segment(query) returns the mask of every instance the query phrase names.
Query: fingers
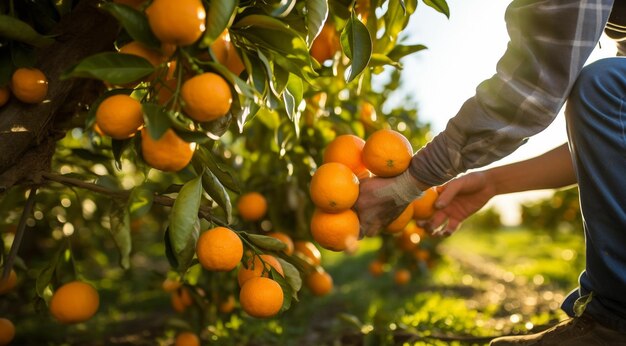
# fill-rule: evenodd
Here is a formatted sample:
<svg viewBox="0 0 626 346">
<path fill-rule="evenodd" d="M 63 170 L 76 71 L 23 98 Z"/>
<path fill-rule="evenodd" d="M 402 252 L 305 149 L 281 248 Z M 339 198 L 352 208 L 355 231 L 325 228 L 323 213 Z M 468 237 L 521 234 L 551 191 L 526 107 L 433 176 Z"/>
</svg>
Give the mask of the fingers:
<svg viewBox="0 0 626 346">
<path fill-rule="evenodd" d="M 446 207 L 455 197 L 461 189 L 462 185 L 458 180 L 453 180 L 439 188 L 438 187 L 439 195 L 435 203 L 435 209 L 442 209 Z"/>
</svg>

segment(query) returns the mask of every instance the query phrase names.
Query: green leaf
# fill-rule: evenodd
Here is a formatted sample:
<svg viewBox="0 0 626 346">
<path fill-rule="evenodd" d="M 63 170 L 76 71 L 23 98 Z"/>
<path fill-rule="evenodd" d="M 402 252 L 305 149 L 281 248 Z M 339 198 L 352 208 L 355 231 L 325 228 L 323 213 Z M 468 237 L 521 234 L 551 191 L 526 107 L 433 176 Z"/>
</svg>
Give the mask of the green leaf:
<svg viewBox="0 0 626 346">
<path fill-rule="evenodd" d="M 194 160 L 197 156 L 201 163 L 203 167 L 205 167 L 212 172 L 225 187 L 234 192 L 239 193 L 240 191 L 239 183 L 237 181 L 233 173 L 226 168 L 228 166 L 223 166 L 219 164 L 216 160 L 215 156 L 204 147 L 200 146 L 196 152 L 196 155 L 194 155 Z"/>
<path fill-rule="evenodd" d="M 425 4 L 430 7 L 443 14 L 449 19 L 450 15 L 450 11 L 447 3 L 446 0 L 423 0 L 424 4 Z"/>
<path fill-rule="evenodd" d="M 167 227 L 164 236 L 164 244 L 166 257 L 169 263 L 172 268 L 176 269 L 180 266 L 178 262 L 177 257 L 174 252 L 170 238 L 170 232 L 169 227 Z"/>
<path fill-rule="evenodd" d="M 277 257 L 278 260 L 281 264 L 287 282 L 292 289 L 295 299 L 297 299 L 297 292 L 301 289 L 302 285 L 302 279 L 299 272 L 294 265 L 281 258 Z"/>
<path fill-rule="evenodd" d="M 120 266 L 125 269 L 130 268 L 130 262 L 129 258 L 131 250 L 130 221 L 130 217 L 129 208 L 121 207 L 115 207 L 111 213 L 110 218 L 111 227 L 109 228 L 120 254 Z"/>
<path fill-rule="evenodd" d="M 205 170 L 202 181 L 202 185 L 204 189 L 211 198 L 221 207 L 225 214 L 227 219 L 227 223 L 230 224 L 232 221 L 232 207 L 230 197 L 227 192 L 224 186 L 212 171 L 208 170 Z"/>
<path fill-rule="evenodd" d="M 306 8 L 307 10 L 305 19 L 308 31 L 307 40 L 308 47 L 312 47 L 311 46 L 314 40 L 319 34 L 327 18 L 329 11 L 328 4 L 327 0 L 306 0 Z"/>
<path fill-rule="evenodd" d="M 131 141 L 130 139 L 120 140 L 112 139 L 111 141 L 112 149 L 115 161 L 116 168 L 120 170 L 122 169 L 122 163 L 121 158 L 123 153 L 129 145 Z"/>
<path fill-rule="evenodd" d="M 49 286 L 52 280 L 59 261 L 67 246 L 61 245 L 57 250 L 51 259 L 46 262 L 46 266 L 41 270 L 36 280 L 36 292 L 39 297 L 43 298 L 45 289 Z"/>
<path fill-rule="evenodd" d="M 280 2 L 271 5 L 273 6 L 270 16 L 282 18 L 290 14 L 296 3 L 296 0 L 280 0 Z"/>
<path fill-rule="evenodd" d="M 207 47 L 218 38 L 229 25 L 234 17 L 238 5 L 238 1 L 232 1 L 212 0 L 210 4 L 207 16 L 207 26 L 201 44 L 202 47 Z"/>
<path fill-rule="evenodd" d="M 396 61 L 393 60 L 387 56 L 382 54 L 374 53 L 376 54 L 372 54 L 369 64 L 370 67 L 376 67 L 380 66 L 391 65 L 398 68 L 401 68 L 401 64 Z"/>
<path fill-rule="evenodd" d="M 202 194 L 202 174 L 183 185 L 175 201 L 170 214 L 169 231 L 169 237 L 174 255 L 178 263 L 178 270 L 182 272 L 186 270 L 191 262 L 195 253 L 195 243 L 198 237 L 199 225 L 198 213 L 200 206 Z"/>
<path fill-rule="evenodd" d="M 394 61 L 398 61 L 402 58 L 413 53 L 423 50 L 427 49 L 427 47 L 421 44 L 414 45 L 397 45 L 391 50 L 387 56 Z"/>
<path fill-rule="evenodd" d="M 64 73 L 60 79 L 65 79 L 74 77 L 93 78 L 101 80 L 117 85 L 121 85 L 134 82 L 154 72 L 154 68 L 150 62 L 143 58 L 138 56 L 127 54 L 121 54 L 114 52 L 104 52 L 87 57 Z"/>
<path fill-rule="evenodd" d="M 54 39 L 42 35 L 36 32 L 30 25 L 14 17 L 7 15 L 0 15 L 0 37 L 25 43 L 39 48 L 47 46 L 54 43 Z"/>
<path fill-rule="evenodd" d="M 131 219 L 139 218 L 149 212 L 152 206 L 154 198 L 154 193 L 150 190 L 141 186 L 133 188 L 129 197 L 128 204 Z"/>
<path fill-rule="evenodd" d="M 149 134 L 154 140 L 158 140 L 171 126 L 171 122 L 166 109 L 161 106 L 157 104 L 149 103 L 143 103 L 142 106 L 144 117 L 144 121 Z"/>
<path fill-rule="evenodd" d="M 271 251 L 283 251 L 286 247 L 285 243 L 273 237 L 257 234 L 246 233 L 249 240 L 255 245 L 263 249 Z"/>
<path fill-rule="evenodd" d="M 341 34 L 341 43 L 343 50 L 347 57 L 351 60 L 351 64 L 349 68 L 349 74 L 346 79 L 347 82 L 354 80 L 367 66 L 370 60 L 372 52 L 372 41 L 367 27 L 354 16 L 352 16 L 348 21 Z"/>
<path fill-rule="evenodd" d="M 149 47 L 156 49 L 160 49 L 161 45 L 158 39 L 153 34 L 146 17 L 143 13 L 129 6 L 115 3 L 113 2 L 106 2 L 100 5 L 100 6 L 118 20 L 131 38 Z"/>
</svg>

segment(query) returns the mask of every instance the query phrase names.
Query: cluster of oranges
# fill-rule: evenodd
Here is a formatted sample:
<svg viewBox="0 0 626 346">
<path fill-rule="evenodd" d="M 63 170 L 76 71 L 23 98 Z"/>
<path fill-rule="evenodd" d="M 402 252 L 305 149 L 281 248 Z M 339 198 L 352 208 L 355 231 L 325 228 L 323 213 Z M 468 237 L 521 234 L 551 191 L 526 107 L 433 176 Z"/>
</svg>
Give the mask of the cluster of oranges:
<svg viewBox="0 0 626 346">
<path fill-rule="evenodd" d="M 400 174 L 408 168 L 413 153 L 411 145 L 404 135 L 396 131 L 388 129 L 381 129 L 373 133 L 368 137 L 367 141 L 354 135 L 346 134 L 336 137 L 325 149 L 322 164 L 313 175 L 310 185 L 310 192 L 311 198 L 316 207 L 311 220 L 311 233 L 315 241 L 325 248 L 335 251 L 353 251 L 357 246 L 357 241 L 359 234 L 359 220 L 357 215 L 352 209 L 359 196 L 359 180 L 373 175 L 381 177 L 392 177 Z"/>
<path fill-rule="evenodd" d="M 133 88 L 142 83 L 148 91 L 147 95 L 140 95 L 120 93 L 106 97 L 97 107 L 94 130 L 100 134 L 119 140 L 131 138 L 141 131 L 141 151 L 144 161 L 153 168 L 169 172 L 176 172 L 187 166 L 193 157 L 195 145 L 184 140 L 172 129 L 168 129 L 157 138 L 146 127 L 142 102 L 146 101 L 157 104 L 165 108 L 182 112 L 186 117 L 198 123 L 204 123 L 220 119 L 229 113 L 233 98 L 230 84 L 218 73 L 211 72 L 191 73 L 188 61 L 179 61 L 175 54 L 177 47 L 191 45 L 198 41 L 205 31 L 206 10 L 200 0 L 154 0 L 144 10 L 151 30 L 161 43 L 161 49 L 154 49 L 136 41 L 132 41 L 119 47 L 119 54 L 128 54 L 142 57 L 153 65 L 155 72 L 142 79 L 120 87 L 125 88 Z M 226 31 L 211 44 L 212 57 L 207 53 L 198 57 L 199 60 L 215 59 L 235 74 L 239 74 L 244 70 L 244 66 Z M 145 1 L 117 0 L 117 2 L 140 9 L 144 7 Z"/>
<path fill-rule="evenodd" d="M 35 68 L 27 68 L 23 67 L 15 70 L 12 75 L 10 83 L 10 87 L 6 86 L 0 87 L 0 108 L 9 101 L 12 93 L 15 98 L 24 103 L 31 104 L 36 104 L 45 100 L 48 92 L 48 80 L 44 73 L 40 70 Z"/>
</svg>

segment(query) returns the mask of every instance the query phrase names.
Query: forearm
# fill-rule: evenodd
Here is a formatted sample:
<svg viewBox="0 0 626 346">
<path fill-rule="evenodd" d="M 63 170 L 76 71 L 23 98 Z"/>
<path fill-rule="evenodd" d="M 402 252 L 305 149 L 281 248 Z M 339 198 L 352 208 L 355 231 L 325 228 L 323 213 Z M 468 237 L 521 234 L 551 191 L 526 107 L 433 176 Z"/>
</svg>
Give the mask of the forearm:
<svg viewBox="0 0 626 346">
<path fill-rule="evenodd" d="M 558 188 L 574 184 L 576 183 L 576 178 L 568 147 L 566 143 L 558 147 L 537 157 L 507 165 L 493 168 L 485 171 L 486 178 L 495 188 L 495 195 L 534 190 Z"/>
</svg>

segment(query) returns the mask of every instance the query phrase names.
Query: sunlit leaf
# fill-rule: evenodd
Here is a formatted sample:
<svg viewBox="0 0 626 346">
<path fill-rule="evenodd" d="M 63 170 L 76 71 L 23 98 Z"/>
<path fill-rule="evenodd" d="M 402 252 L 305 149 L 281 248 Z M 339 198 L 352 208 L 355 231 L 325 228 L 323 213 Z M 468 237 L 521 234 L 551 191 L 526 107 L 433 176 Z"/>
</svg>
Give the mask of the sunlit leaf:
<svg viewBox="0 0 626 346">
<path fill-rule="evenodd" d="M 413 53 L 423 50 L 427 49 L 427 47 L 421 44 L 414 45 L 397 45 L 391 50 L 387 56 L 394 61 L 398 61 L 402 58 Z"/>
<path fill-rule="evenodd" d="M 247 233 L 247 238 L 255 245 L 263 249 L 270 251 L 281 251 L 286 248 L 286 244 L 276 238 L 264 235 Z"/>
<path fill-rule="evenodd" d="M 450 11 L 447 3 L 446 0 L 423 0 L 424 3 L 434 9 L 443 14 L 448 18 L 450 17 Z"/>
<path fill-rule="evenodd" d="M 142 103 L 142 108 L 144 116 L 144 121 L 149 134 L 154 140 L 158 140 L 171 126 L 170 119 L 165 108 L 157 104 L 149 103 Z"/>
<path fill-rule="evenodd" d="M 61 79 L 65 79 L 73 77 L 93 78 L 119 85 L 130 83 L 138 80 L 154 72 L 154 67 L 150 62 L 143 58 L 135 55 L 127 54 L 121 54 L 114 52 L 104 52 L 87 57 L 64 73 Z"/>
<path fill-rule="evenodd" d="M 349 73 L 345 80 L 349 82 L 355 79 L 367 66 L 370 60 L 372 52 L 372 43 L 371 38 L 366 26 L 354 16 L 352 16 L 343 30 L 341 34 L 341 45 L 346 56 L 352 61 L 349 69 Z"/>
<path fill-rule="evenodd" d="M 225 1 L 221 0 L 212 0 L 208 9 L 205 33 L 202 39 L 202 46 L 206 47 L 216 40 L 229 25 L 234 17 L 238 5 L 238 1 L 234 0 Z"/>
<path fill-rule="evenodd" d="M 327 18 L 329 10 L 327 0 L 306 0 L 306 5 L 307 11 L 305 19 L 308 31 L 307 39 L 307 43 L 310 48 L 314 40 L 320 32 Z"/>
<path fill-rule="evenodd" d="M 130 266 L 130 258 L 129 260 L 132 244 L 131 246 L 130 225 L 130 216 L 129 209 L 123 206 L 114 206 L 110 216 L 110 221 L 111 225 L 110 230 L 112 236 L 120 255 L 120 266 L 127 270 Z"/>
<path fill-rule="evenodd" d="M 147 214 L 150 210 L 152 206 L 154 198 L 154 193 L 149 189 L 145 188 L 141 186 L 136 186 L 138 187 L 133 188 L 129 197 L 128 204 L 130 215 L 131 218 L 135 219 Z"/>
</svg>

